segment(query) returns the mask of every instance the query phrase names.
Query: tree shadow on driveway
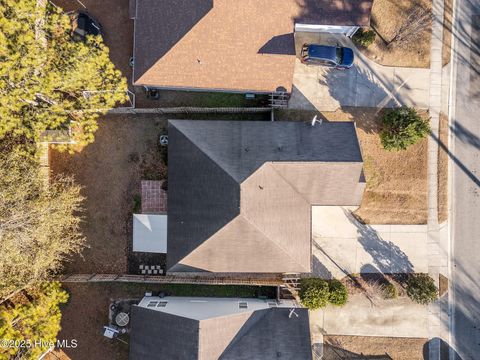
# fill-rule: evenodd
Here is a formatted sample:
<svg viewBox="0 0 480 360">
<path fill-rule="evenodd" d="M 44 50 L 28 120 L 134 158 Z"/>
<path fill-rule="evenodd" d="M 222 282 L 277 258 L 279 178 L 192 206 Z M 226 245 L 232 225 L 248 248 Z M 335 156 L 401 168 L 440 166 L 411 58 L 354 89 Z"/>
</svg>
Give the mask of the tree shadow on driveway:
<svg viewBox="0 0 480 360">
<path fill-rule="evenodd" d="M 414 267 L 408 257 L 397 245 L 390 241 L 387 241 L 381 238 L 375 229 L 368 225 L 361 224 L 350 211 L 343 209 L 345 215 L 350 222 L 356 226 L 358 235 L 358 241 L 363 247 L 368 254 L 373 258 L 372 265 L 381 272 L 386 274 L 401 273 L 410 273 L 414 272 Z"/>
</svg>

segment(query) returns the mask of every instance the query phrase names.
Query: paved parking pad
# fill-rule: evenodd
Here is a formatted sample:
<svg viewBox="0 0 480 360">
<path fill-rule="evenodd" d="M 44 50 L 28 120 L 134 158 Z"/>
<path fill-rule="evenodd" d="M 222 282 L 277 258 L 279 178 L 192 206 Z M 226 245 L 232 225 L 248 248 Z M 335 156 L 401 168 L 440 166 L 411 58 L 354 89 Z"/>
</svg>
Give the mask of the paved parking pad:
<svg viewBox="0 0 480 360">
<path fill-rule="evenodd" d="M 355 208 L 349 207 L 327 206 L 312 207 L 312 237 L 313 271 L 316 275 L 327 278 L 343 278 L 346 274 L 357 273 L 395 273 L 428 272 L 427 225 L 364 225 L 357 221 L 351 213 Z"/>
<path fill-rule="evenodd" d="M 338 108 L 344 106 L 371 107 L 393 107 L 402 105 L 413 106 L 420 108 L 428 108 L 430 69 L 390 67 L 380 65 L 367 58 L 357 50 L 349 38 L 339 35 L 315 33 L 295 33 L 297 55 L 303 43 L 317 43 L 329 45 L 341 45 L 350 47 L 354 50 L 356 58 L 354 66 L 348 70 L 339 70 L 318 66 L 302 64 L 297 57 L 296 61 L 293 79 L 293 88 L 288 107 L 294 109 L 329 111 L 334 111 Z"/>
<path fill-rule="evenodd" d="M 413 303 L 409 298 L 400 298 L 392 300 L 377 300 L 373 305 L 364 295 L 358 294 L 350 297 L 349 301 L 345 306 L 341 307 L 327 306 L 326 308 L 310 312 L 310 320 L 312 333 L 325 333 L 336 335 L 377 336 L 406 337 L 411 337 L 428 338 L 428 308 L 423 305 Z"/>
</svg>

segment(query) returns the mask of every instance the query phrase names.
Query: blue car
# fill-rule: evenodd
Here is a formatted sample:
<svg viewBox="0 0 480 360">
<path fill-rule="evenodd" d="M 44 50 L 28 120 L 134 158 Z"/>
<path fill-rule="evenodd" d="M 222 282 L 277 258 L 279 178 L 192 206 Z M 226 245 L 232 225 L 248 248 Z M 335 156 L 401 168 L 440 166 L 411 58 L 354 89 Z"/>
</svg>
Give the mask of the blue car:
<svg viewBox="0 0 480 360">
<path fill-rule="evenodd" d="M 331 67 L 338 69 L 348 69 L 352 67 L 354 60 L 354 55 L 353 50 L 347 47 L 333 46 L 314 44 L 304 44 L 301 53 L 301 62 L 310 65 L 315 65 Z"/>
</svg>

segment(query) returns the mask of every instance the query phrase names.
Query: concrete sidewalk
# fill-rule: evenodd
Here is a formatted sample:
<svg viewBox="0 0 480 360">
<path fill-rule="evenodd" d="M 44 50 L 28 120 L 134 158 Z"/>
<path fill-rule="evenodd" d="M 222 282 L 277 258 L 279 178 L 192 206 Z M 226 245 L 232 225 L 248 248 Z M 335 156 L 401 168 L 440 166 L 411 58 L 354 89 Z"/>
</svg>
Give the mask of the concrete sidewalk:
<svg viewBox="0 0 480 360">
<path fill-rule="evenodd" d="M 296 44 L 310 43 L 339 44 L 350 47 L 354 50 L 356 58 L 354 66 L 348 70 L 336 70 L 319 66 L 309 66 L 302 64 L 297 58 L 293 78 L 293 88 L 288 108 L 308 110 L 333 111 L 342 106 L 375 107 L 395 107 L 401 105 L 414 106 L 418 108 L 428 108 L 429 102 L 430 69 L 390 67 L 380 65 L 369 59 L 360 52 L 356 48 L 348 37 L 330 34 L 308 33 L 295 33 Z"/>
<path fill-rule="evenodd" d="M 362 294 L 357 294 L 350 297 L 346 305 L 342 307 L 328 306 L 326 308 L 310 312 L 311 330 L 314 336 L 317 333 L 335 335 L 378 336 L 407 337 L 415 337 L 428 338 L 428 307 L 414 303 L 408 298 L 400 298 L 392 300 L 376 300 L 374 307 L 369 300 Z"/>
<path fill-rule="evenodd" d="M 318 276 L 326 278 L 343 278 L 346 274 L 357 273 L 373 273 L 377 272 L 388 273 L 428 272 L 428 242 L 426 225 L 365 225 L 358 222 L 350 213 L 355 209 L 350 207 L 319 206 L 312 208 L 312 234 L 313 272 Z"/>
</svg>

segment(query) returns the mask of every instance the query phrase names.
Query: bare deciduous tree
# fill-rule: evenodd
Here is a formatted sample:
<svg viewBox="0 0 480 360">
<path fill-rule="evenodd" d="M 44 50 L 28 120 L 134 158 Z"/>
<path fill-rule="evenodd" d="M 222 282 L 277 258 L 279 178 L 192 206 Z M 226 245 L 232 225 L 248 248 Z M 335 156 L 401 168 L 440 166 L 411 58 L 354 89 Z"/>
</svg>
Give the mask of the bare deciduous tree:
<svg viewBox="0 0 480 360">
<path fill-rule="evenodd" d="M 424 36 L 424 31 L 430 27 L 433 19 L 433 15 L 431 9 L 427 9 L 420 7 L 416 7 L 411 10 L 407 17 L 400 27 L 399 27 L 394 36 L 390 41 L 387 46 L 390 47 L 395 46 L 400 47 L 404 47 L 414 41 Z"/>
<path fill-rule="evenodd" d="M 12 151 L 0 155 L 0 241 L 2 248 L 0 252 L 0 299 L 18 290 L 35 282 L 44 280 L 61 268 L 63 262 L 68 255 L 79 252 L 83 248 L 84 238 L 81 234 L 79 226 L 81 220 L 79 213 L 82 209 L 83 198 L 80 194 L 80 187 L 74 184 L 72 178 L 61 178 L 54 181 L 47 188 L 41 174 L 38 163 L 33 159 L 24 156 Z"/>
</svg>

